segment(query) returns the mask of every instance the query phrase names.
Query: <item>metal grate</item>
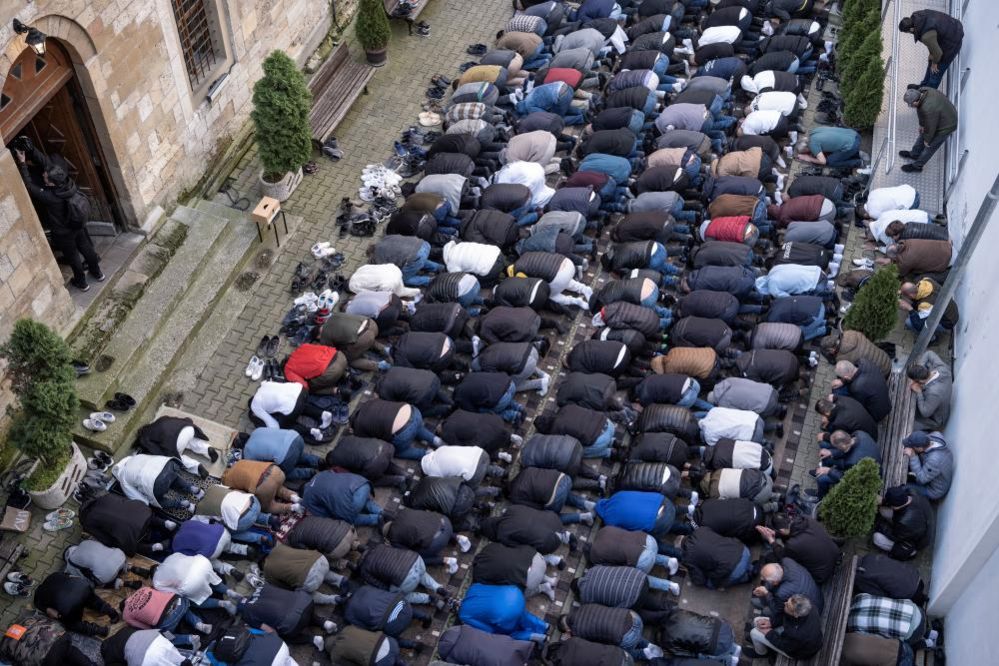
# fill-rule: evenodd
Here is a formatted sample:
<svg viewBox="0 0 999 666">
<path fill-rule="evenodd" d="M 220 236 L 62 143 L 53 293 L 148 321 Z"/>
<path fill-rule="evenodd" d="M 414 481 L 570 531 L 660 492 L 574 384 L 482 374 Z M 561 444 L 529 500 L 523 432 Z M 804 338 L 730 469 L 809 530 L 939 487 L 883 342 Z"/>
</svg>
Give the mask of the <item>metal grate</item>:
<svg viewBox="0 0 999 666">
<path fill-rule="evenodd" d="M 204 0 L 172 0 L 172 4 L 185 62 L 192 88 L 196 88 L 207 79 L 216 62 L 216 51 L 211 32 L 211 26 Z"/>
</svg>

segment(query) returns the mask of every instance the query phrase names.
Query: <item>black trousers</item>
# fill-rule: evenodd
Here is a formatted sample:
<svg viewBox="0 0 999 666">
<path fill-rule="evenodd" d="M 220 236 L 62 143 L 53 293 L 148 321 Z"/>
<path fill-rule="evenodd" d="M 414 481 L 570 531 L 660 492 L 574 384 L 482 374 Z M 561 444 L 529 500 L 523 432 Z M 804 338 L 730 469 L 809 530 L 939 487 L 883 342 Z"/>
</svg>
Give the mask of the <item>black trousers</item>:
<svg viewBox="0 0 999 666">
<path fill-rule="evenodd" d="M 87 234 L 83 229 L 75 232 L 53 234 L 51 241 L 53 248 L 59 250 L 73 271 L 73 279 L 81 283 L 87 278 L 83 266 L 83 259 L 85 259 L 92 274 L 99 271 L 99 258 Z"/>
</svg>

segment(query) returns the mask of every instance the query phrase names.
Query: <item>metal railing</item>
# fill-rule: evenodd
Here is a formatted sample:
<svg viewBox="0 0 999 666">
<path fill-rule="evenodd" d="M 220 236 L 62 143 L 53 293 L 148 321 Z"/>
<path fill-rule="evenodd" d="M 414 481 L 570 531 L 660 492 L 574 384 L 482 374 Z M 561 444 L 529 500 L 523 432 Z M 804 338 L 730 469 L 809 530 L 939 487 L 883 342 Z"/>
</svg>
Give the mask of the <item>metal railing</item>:
<svg viewBox="0 0 999 666">
<path fill-rule="evenodd" d="M 893 5 L 893 23 L 891 28 L 892 40 L 891 51 L 888 62 L 891 72 L 891 89 L 888 111 L 888 126 L 887 137 L 888 149 L 885 167 L 885 174 L 889 173 L 895 165 L 897 121 L 897 109 L 898 63 L 899 41 L 898 36 L 899 10 L 900 2 L 893 0 L 888 0 L 883 9 L 881 22 L 883 31 L 884 21 L 888 13 L 888 9 Z"/>
</svg>

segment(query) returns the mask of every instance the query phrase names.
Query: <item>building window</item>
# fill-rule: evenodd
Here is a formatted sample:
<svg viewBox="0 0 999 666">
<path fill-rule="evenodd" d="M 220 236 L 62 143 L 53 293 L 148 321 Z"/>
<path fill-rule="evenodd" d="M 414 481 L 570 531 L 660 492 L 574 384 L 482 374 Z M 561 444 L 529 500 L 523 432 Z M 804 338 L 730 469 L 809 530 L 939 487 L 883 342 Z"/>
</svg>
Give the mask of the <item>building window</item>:
<svg viewBox="0 0 999 666">
<path fill-rule="evenodd" d="M 171 0 L 180 39 L 185 64 L 192 89 L 197 89 L 207 82 L 217 63 L 225 59 L 224 49 L 217 40 L 214 22 L 214 11 L 205 4 L 211 0 Z"/>
</svg>

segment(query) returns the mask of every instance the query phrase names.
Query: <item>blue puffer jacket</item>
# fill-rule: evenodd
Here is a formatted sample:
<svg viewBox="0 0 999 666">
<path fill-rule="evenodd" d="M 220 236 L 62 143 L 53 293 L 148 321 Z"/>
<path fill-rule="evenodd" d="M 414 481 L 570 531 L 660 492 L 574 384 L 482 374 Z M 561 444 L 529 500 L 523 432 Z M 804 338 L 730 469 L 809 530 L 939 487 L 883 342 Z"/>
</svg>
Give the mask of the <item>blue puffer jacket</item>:
<svg viewBox="0 0 999 666">
<path fill-rule="evenodd" d="M 633 491 L 618 491 L 608 498 L 600 500 L 596 504 L 595 511 L 606 524 L 629 530 L 651 532 L 656 522 L 657 515 L 664 500 L 663 494 L 653 492 Z"/>
<path fill-rule="evenodd" d="M 178 552 L 187 555 L 202 555 L 210 559 L 216 557 L 216 550 L 226 528 L 220 523 L 207 523 L 196 520 L 187 520 L 180 525 L 174 535 L 171 544 L 173 552 Z"/>
<path fill-rule="evenodd" d="M 353 524 L 371 494 L 371 485 L 364 477 L 350 473 L 336 473 L 329 471 L 315 475 L 304 488 L 302 502 L 304 506 L 310 514 L 326 518 L 337 518 Z"/>
<path fill-rule="evenodd" d="M 517 640 L 530 640 L 532 634 L 545 634 L 548 628 L 547 623 L 526 611 L 526 602 L 522 591 L 517 586 L 474 583 L 469 588 L 461 604 L 459 618 L 463 623 L 489 633 L 506 634 Z"/>
</svg>

